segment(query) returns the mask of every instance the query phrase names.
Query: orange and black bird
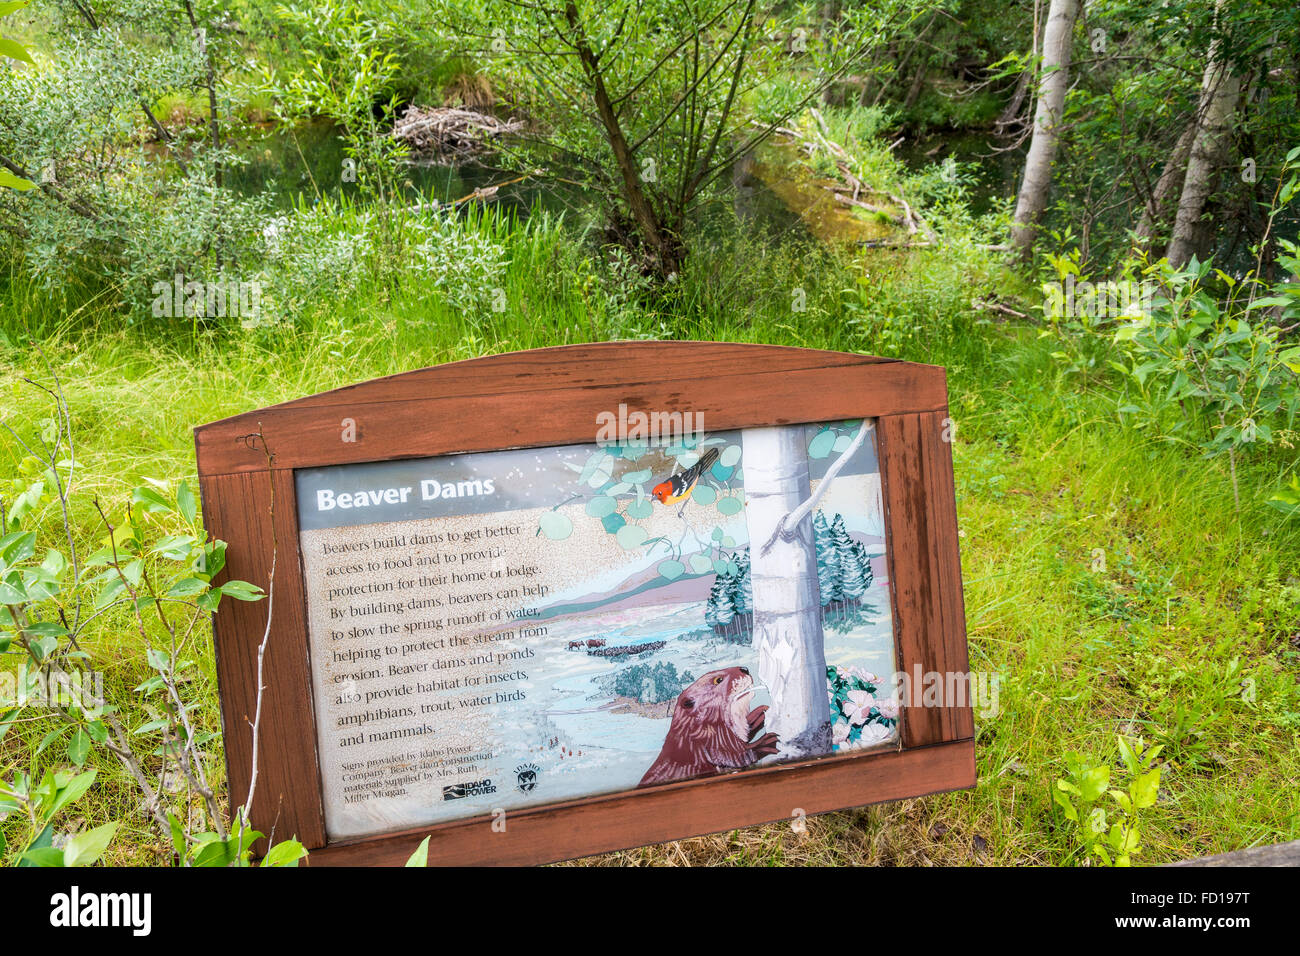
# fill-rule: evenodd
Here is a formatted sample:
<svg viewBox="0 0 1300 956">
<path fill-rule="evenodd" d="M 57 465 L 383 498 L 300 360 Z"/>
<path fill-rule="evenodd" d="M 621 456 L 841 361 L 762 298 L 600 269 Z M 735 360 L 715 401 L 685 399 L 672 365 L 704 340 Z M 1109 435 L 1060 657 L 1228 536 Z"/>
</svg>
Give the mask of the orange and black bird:
<svg viewBox="0 0 1300 956">
<path fill-rule="evenodd" d="M 695 464 L 679 473 L 671 475 L 653 488 L 652 493 L 661 503 L 667 505 L 681 501 L 687 497 L 701 476 L 710 469 L 719 458 L 719 452 L 711 447 L 703 453 Z M 678 512 L 679 517 L 685 509 L 685 503 Z"/>
</svg>

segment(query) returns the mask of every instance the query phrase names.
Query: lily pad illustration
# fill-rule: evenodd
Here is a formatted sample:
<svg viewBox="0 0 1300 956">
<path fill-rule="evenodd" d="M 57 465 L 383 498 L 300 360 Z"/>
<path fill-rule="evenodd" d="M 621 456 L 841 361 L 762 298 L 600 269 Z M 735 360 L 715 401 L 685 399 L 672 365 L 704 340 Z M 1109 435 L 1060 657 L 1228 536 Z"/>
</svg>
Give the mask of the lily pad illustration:
<svg viewBox="0 0 1300 956">
<path fill-rule="evenodd" d="M 680 577 L 685 571 L 685 567 L 682 562 L 670 559 L 661 562 L 658 566 L 658 571 L 661 576 L 669 580 L 674 580 Z"/>
<path fill-rule="evenodd" d="M 552 511 L 542 515 L 539 521 L 540 530 L 549 540 L 565 540 L 571 535 L 573 528 L 571 519 L 558 512 Z"/>
</svg>

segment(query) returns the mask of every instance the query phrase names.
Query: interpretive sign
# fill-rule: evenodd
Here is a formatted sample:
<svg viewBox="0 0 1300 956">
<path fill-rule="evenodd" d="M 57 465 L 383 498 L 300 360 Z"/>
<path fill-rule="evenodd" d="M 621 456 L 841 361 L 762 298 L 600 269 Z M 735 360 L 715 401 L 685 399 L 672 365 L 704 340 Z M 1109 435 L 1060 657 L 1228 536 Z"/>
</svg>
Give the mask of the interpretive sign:
<svg viewBox="0 0 1300 956">
<path fill-rule="evenodd" d="M 250 413 L 196 429 L 205 519 L 212 534 L 228 541 L 229 574 L 262 584 L 275 567 L 254 825 L 303 840 L 314 863 L 399 863 L 428 835 L 431 862 L 540 862 L 973 784 L 974 761 L 943 370 L 865 356 L 719 343 L 609 343 L 489 357 L 400 375 Z M 266 630 L 264 602 L 221 611 L 214 624 L 231 788 L 239 792 L 253 772 L 247 719 L 256 706 L 256 655 Z"/>
</svg>

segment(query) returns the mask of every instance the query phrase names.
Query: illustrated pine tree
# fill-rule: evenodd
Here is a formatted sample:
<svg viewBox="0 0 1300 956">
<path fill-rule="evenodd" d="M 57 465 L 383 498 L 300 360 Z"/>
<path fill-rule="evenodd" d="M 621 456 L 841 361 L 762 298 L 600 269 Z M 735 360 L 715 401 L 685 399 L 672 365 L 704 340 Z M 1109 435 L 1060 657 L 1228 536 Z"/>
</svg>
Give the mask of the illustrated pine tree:
<svg viewBox="0 0 1300 956">
<path fill-rule="evenodd" d="M 734 633 L 738 641 L 747 642 L 752 629 L 753 600 L 750 556 L 747 549 L 736 557 L 737 570 L 728 577 L 729 594 L 735 613 L 733 623 Z"/>
<path fill-rule="evenodd" d="M 863 562 L 864 553 L 860 545 L 849 536 L 841 516 L 837 515 L 831 531 L 840 568 L 841 593 L 844 601 L 857 601 L 865 592 L 869 584 L 866 576 L 867 568 Z"/>
<path fill-rule="evenodd" d="M 711 588 L 705 615 L 706 623 L 720 633 L 724 633 L 735 617 L 736 611 L 733 601 L 731 575 L 724 572 L 716 575 L 714 583 Z"/>
<path fill-rule="evenodd" d="M 820 604 L 825 607 L 840 599 L 840 570 L 838 552 L 833 545 L 830 529 L 824 513 L 819 510 L 814 517 L 813 527 L 817 561 L 818 584 L 820 593 Z"/>
<path fill-rule="evenodd" d="M 865 593 L 871 586 L 874 580 L 874 572 L 872 568 L 870 555 L 867 553 L 865 545 L 860 542 L 854 542 L 854 553 L 858 564 L 862 571 L 864 583 L 863 593 Z"/>
</svg>

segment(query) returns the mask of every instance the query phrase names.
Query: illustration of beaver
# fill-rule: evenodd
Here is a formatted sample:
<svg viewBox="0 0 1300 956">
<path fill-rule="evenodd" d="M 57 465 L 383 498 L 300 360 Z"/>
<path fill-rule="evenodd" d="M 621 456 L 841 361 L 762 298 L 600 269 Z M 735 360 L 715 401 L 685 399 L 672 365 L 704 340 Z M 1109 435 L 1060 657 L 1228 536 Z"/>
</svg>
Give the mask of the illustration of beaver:
<svg viewBox="0 0 1300 956">
<path fill-rule="evenodd" d="M 749 701 L 754 691 L 754 681 L 746 667 L 733 667 L 706 673 L 678 695 L 670 727 L 661 752 L 639 783 L 640 787 L 686 778 L 712 775 L 749 766 L 763 756 L 777 753 L 778 736 L 772 732 L 755 737 L 763 728 L 766 705 L 749 710 Z"/>
</svg>

